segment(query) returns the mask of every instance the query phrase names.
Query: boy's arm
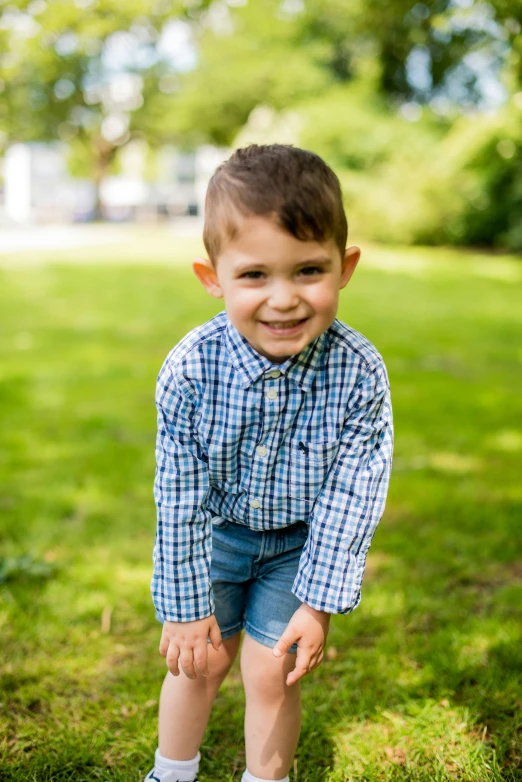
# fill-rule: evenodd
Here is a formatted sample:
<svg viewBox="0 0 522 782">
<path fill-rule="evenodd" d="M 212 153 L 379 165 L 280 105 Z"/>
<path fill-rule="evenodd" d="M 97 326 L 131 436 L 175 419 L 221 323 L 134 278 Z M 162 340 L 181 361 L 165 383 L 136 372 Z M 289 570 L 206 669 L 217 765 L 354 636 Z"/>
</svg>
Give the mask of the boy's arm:
<svg viewBox="0 0 522 782">
<path fill-rule="evenodd" d="M 166 361 L 158 378 L 156 393 L 156 404 L 158 412 L 158 427 L 156 449 L 156 469 L 154 493 L 157 510 L 157 528 L 154 552 L 154 570 L 151 588 L 158 617 L 163 621 L 176 622 L 189 622 L 209 617 L 214 610 L 209 573 L 211 550 L 211 520 L 205 504 L 209 488 L 208 468 L 203 454 L 194 436 L 193 427 L 194 406 L 187 394 L 182 391 Z"/>
<path fill-rule="evenodd" d="M 380 364 L 376 369 L 366 372 L 352 394 L 353 400 L 346 414 L 339 451 L 313 508 L 308 539 L 302 554 L 298 573 L 292 591 L 302 602 L 318 611 L 332 613 L 350 613 L 359 603 L 367 553 L 376 528 L 384 510 L 391 469 L 393 445 L 393 421 L 388 379 L 384 365 Z"/>
<path fill-rule="evenodd" d="M 377 525 L 383 513 L 390 476 L 393 445 L 393 426 L 389 385 L 385 369 L 382 365 L 361 380 L 354 392 L 354 399 L 347 413 L 339 451 L 315 504 L 311 518 L 308 538 L 301 557 L 300 565 L 292 591 L 304 603 L 295 613 L 273 651 L 276 656 L 283 654 L 296 642 L 298 646 L 295 669 L 287 675 L 287 684 L 292 684 L 321 663 L 331 613 L 350 613 L 359 603 L 367 552 Z"/>
</svg>

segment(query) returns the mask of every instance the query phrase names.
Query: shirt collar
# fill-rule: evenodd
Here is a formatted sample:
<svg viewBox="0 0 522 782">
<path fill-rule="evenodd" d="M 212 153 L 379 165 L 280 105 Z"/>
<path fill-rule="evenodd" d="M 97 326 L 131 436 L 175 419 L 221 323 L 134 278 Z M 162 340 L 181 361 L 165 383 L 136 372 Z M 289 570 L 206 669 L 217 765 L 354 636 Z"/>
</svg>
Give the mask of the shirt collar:
<svg viewBox="0 0 522 782">
<path fill-rule="evenodd" d="M 289 358 L 284 363 L 274 363 L 257 352 L 237 330 L 227 317 L 227 324 L 225 332 L 225 342 L 233 365 L 241 377 L 243 388 L 248 388 L 267 372 L 278 370 L 281 374 L 286 375 L 304 391 L 308 391 L 313 381 L 317 369 L 320 364 L 323 353 L 328 340 L 328 331 L 320 335 L 298 354 Z"/>
</svg>

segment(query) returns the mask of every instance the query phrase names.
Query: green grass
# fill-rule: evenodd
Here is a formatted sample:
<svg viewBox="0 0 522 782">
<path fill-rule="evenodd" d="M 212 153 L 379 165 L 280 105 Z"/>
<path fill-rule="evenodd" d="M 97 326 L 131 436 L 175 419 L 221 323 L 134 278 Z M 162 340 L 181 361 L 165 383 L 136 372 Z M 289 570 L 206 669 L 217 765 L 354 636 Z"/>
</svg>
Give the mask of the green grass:
<svg viewBox="0 0 522 782">
<path fill-rule="evenodd" d="M 522 266 L 515 259 L 433 250 L 392 250 L 368 247 L 362 264 L 343 296 L 340 317 L 373 339 L 386 360 L 391 380 L 396 426 L 396 457 L 388 505 L 371 550 L 361 605 L 352 615 L 333 620 L 328 659 L 304 683 L 304 723 L 293 782 L 522 780 L 521 506 L 522 396 L 521 300 Z M 187 330 L 217 313 L 220 304 L 202 292 L 184 264 L 168 263 L 169 249 L 135 245 L 130 265 L 108 248 L 74 252 L 74 264 L 64 263 L 70 252 L 46 253 L 44 261 L 28 254 L 6 258 L 0 271 L 1 353 L 0 386 L 1 421 L 0 448 L 2 538 L 0 628 L 1 639 L 0 778 L 7 781 L 104 780 L 139 782 L 150 766 L 156 742 L 157 699 L 165 665 L 157 650 L 159 635 L 148 591 L 155 520 L 152 498 L 155 378 L 165 354 Z M 243 767 L 242 720 L 243 696 L 236 668 L 220 693 L 202 749 L 201 782 L 239 781 Z M 198 248 L 194 242 L 171 249 L 178 260 Z"/>
</svg>

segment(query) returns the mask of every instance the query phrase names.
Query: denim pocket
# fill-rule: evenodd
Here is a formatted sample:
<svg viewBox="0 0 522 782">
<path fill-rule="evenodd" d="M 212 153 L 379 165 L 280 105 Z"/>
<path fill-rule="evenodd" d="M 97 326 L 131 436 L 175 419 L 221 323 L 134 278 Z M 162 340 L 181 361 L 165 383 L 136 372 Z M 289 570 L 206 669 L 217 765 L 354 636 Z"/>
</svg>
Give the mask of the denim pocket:
<svg viewBox="0 0 522 782">
<path fill-rule="evenodd" d="M 293 537 L 297 541 L 297 545 L 304 545 L 308 537 L 309 529 L 309 525 L 305 522 L 299 522 L 289 527 L 282 530 L 287 533 L 291 531 Z"/>
</svg>

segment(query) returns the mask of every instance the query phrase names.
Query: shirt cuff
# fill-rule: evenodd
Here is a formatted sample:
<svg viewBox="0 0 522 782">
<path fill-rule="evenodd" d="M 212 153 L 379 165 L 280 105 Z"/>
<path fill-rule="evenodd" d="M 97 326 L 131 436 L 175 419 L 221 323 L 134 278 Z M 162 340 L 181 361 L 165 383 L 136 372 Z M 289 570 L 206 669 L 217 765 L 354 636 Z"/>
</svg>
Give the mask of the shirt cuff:
<svg viewBox="0 0 522 782">
<path fill-rule="evenodd" d="M 205 590 L 195 591 L 194 584 L 184 585 L 169 579 L 159 579 L 154 575 L 151 586 L 154 605 L 156 609 L 156 616 L 159 621 L 186 622 L 195 621 L 206 618 L 215 613 L 215 605 L 211 585 Z M 172 598 L 174 593 L 176 597 Z"/>
<path fill-rule="evenodd" d="M 292 589 L 293 594 L 302 602 L 317 610 L 332 614 L 349 614 L 359 605 L 361 598 L 361 586 L 364 574 L 366 557 L 362 557 L 362 563 L 359 557 L 348 556 L 347 565 L 337 577 L 339 584 L 334 586 L 330 580 L 320 580 L 309 576 L 306 565 L 296 576 Z M 316 568 L 314 575 L 318 575 Z"/>
</svg>

